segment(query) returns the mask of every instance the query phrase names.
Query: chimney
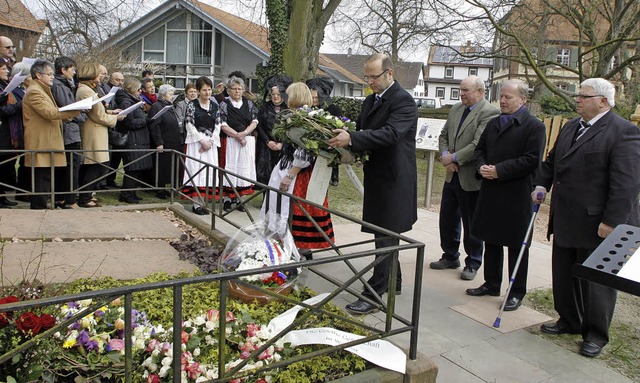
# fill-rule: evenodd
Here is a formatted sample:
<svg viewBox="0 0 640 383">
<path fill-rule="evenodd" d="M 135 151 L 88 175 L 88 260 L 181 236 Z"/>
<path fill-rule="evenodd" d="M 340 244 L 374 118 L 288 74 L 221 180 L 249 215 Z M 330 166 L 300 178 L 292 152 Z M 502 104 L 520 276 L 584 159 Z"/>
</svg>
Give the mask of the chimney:
<svg viewBox="0 0 640 383">
<path fill-rule="evenodd" d="M 352 47 L 348 48 L 348 56 L 351 56 L 352 54 L 352 48 L 350 48 Z"/>
</svg>

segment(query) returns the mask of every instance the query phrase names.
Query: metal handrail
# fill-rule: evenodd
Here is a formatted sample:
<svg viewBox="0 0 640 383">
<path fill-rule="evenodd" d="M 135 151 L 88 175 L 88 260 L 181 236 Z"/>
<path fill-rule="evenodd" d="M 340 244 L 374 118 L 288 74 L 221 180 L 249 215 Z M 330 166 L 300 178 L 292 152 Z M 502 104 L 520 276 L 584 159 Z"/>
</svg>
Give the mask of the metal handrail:
<svg viewBox="0 0 640 383">
<path fill-rule="evenodd" d="M 335 256 L 294 263 L 290 267 L 304 267 L 336 287 L 323 301 L 314 306 L 307 305 L 292 298 L 256 286 L 252 287 L 289 303 L 305 306 L 309 311 L 300 315 L 292 324 L 276 335 L 264 345 L 252 353 L 249 359 L 257 356 L 289 331 L 302 323 L 312 315 L 327 315 L 368 331 L 371 335 L 342 345 L 323 348 L 308 354 L 286 359 L 255 370 L 241 372 L 244 362 L 226 373 L 223 348 L 225 341 L 227 282 L 231 280 L 243 284 L 239 277 L 268 272 L 279 271 L 280 266 L 250 270 L 236 271 L 136 285 L 0 305 L 0 313 L 54 305 L 82 299 L 100 299 L 104 301 L 118 297 L 125 296 L 125 337 L 130 338 L 132 331 L 131 322 L 132 294 L 141 291 L 169 288 L 173 291 L 173 312 L 174 356 L 173 360 L 174 382 L 180 382 L 180 357 L 175 357 L 181 355 L 180 340 L 182 321 L 182 288 L 188 285 L 206 282 L 218 283 L 220 288 L 220 329 L 218 342 L 219 348 L 219 377 L 211 382 L 223 382 L 285 366 L 306 359 L 335 352 L 356 345 L 410 331 L 409 358 L 414 361 L 417 357 L 417 345 L 422 283 L 425 245 L 420 242 L 344 214 L 235 174 L 177 151 L 164 150 L 172 155 L 171 185 L 177 185 L 178 169 L 175 165 L 188 159 L 201 163 L 203 167 L 200 171 L 214 172 L 221 186 L 223 178 L 231 176 L 250 181 L 262 187 L 264 191 L 273 191 L 280 197 L 285 194 L 295 204 L 306 203 L 386 236 L 399 239 L 399 245 L 383 248 L 349 253 L 349 249 L 355 246 L 373 243 L 375 239 L 340 245 L 333 244 L 330 250 Z M 416 265 L 411 314 L 408 319 L 395 312 L 395 294 L 388 294 L 386 302 L 374 292 L 373 299 L 366 298 L 350 286 L 357 281 L 362 282 L 367 290 L 373 292 L 363 275 L 387 257 L 393 257 L 389 282 L 390 291 L 394 291 L 397 272 L 397 263 L 398 252 L 403 250 L 415 250 Z M 382 308 L 385 312 L 385 329 L 381 330 L 346 316 L 338 316 L 323 307 L 341 292 L 347 292 Z M 315 267 L 343 261 L 354 274 L 344 282 L 322 272 Z M 158 174 L 156 169 L 155 185 L 149 185 L 141 190 L 171 190 L 171 203 L 175 194 L 197 202 L 180 191 L 184 185 L 180 183 L 178 187 L 157 187 Z M 133 370 L 132 363 L 132 351 L 130 342 L 125 342 L 125 382 L 131 382 Z M 220 218 L 236 227 L 241 227 L 229 217 L 229 213 L 216 212 L 216 198 L 211 198 L 212 214 L 211 228 L 215 229 L 216 218 Z M 359 271 L 351 264 L 352 260 L 374 256 L 375 260 Z M 0 357 L 0 363 L 4 363 L 24 348 L 17 348 Z M 49 336 L 54 332 L 47 331 L 36 336 L 33 344 L 42 337 Z M 152 155 L 159 152 L 153 150 L 137 150 Z M 81 185 L 75 190 L 87 192 L 93 190 L 82 190 L 88 185 Z M 28 155 L 37 151 L 26 151 L 16 156 Z M 311 218 L 303 206 L 299 205 L 307 218 Z M 218 187 L 218 198 L 222 197 L 222 187 Z M 312 219 L 316 230 L 321 229 Z M 248 213 L 249 218 L 253 223 L 253 217 Z M 77 152 L 70 149 L 63 152 Z M 0 183 L 4 187 L 14 187 Z M 58 324 L 55 328 L 59 328 L 64 324 Z M 113 172 L 119 169 L 108 168 Z M 110 189 L 114 191 L 128 189 Z M 392 328 L 397 323 L 399 327 Z"/>
</svg>

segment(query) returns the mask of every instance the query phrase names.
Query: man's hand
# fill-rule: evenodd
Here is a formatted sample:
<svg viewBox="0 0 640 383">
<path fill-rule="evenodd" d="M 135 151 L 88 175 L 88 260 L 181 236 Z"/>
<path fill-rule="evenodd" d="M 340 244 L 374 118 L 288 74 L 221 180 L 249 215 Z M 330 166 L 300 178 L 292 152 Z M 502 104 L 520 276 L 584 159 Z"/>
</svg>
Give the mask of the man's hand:
<svg viewBox="0 0 640 383">
<path fill-rule="evenodd" d="M 445 165 L 445 170 L 448 172 L 455 173 L 453 172 L 458 172 L 458 165 L 454 162 L 447 165 Z"/>
<path fill-rule="evenodd" d="M 441 162 L 445 167 L 450 164 L 454 163 L 453 153 L 448 153 L 443 155 L 442 155 L 440 159 Z"/>
<path fill-rule="evenodd" d="M 544 202 L 547 194 L 547 191 L 545 187 L 539 186 L 537 186 L 531 194 L 532 201 L 537 204 L 540 204 Z"/>
<path fill-rule="evenodd" d="M 479 170 L 479 172 L 483 178 L 488 179 L 497 179 L 498 177 L 497 171 L 495 166 L 493 165 L 482 165 Z"/>
<path fill-rule="evenodd" d="M 333 147 L 344 147 L 348 146 L 351 139 L 348 131 L 341 129 L 335 129 L 331 131 L 337 135 L 327 141 L 328 144 Z"/>
<path fill-rule="evenodd" d="M 606 238 L 614 229 L 614 228 L 604 223 L 600 223 L 598 227 L 598 233 L 597 231 L 598 236 L 602 238 Z"/>
</svg>

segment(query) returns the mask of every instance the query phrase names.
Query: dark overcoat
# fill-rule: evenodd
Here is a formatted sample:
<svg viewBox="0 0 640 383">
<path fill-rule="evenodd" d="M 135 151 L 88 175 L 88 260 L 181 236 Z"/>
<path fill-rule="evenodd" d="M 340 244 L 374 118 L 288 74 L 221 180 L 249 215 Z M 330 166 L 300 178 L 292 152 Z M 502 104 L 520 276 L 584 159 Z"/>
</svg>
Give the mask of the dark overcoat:
<svg viewBox="0 0 640 383">
<path fill-rule="evenodd" d="M 128 140 L 126 149 L 150 149 L 150 136 L 147 127 L 147 118 L 142 105 L 133 111 L 117 124 L 117 130 L 124 133 L 128 133 Z M 148 153 L 142 152 L 125 152 L 125 158 L 127 165 L 124 170 L 135 171 L 149 169 L 152 167 L 152 160 Z M 121 89 L 116 93 L 115 99 L 118 108 L 124 110 L 140 101 L 131 94 Z"/>
<path fill-rule="evenodd" d="M 471 233 L 488 243 L 511 247 L 520 247 L 523 241 L 532 215 L 533 205 L 530 194 L 533 188 L 532 184 L 535 171 L 540 163 L 545 143 L 545 125 L 523 107 L 513 115 L 513 121 L 504 127 L 500 125 L 500 116 L 490 121 L 482 134 L 474 153 L 477 169 L 486 164 L 496 166 L 498 179 L 482 179 L 480 191 L 471 227 Z M 477 177 L 482 178 L 478 172 Z"/>
<path fill-rule="evenodd" d="M 602 240 L 597 234 L 598 227 L 601 222 L 613 227 L 625 223 L 638 226 L 640 222 L 638 195 L 640 191 L 640 131 L 637 126 L 610 111 L 593 124 L 581 138 L 573 143 L 574 138 L 579 127 L 579 118 L 569 121 L 560 132 L 553 148 L 540 167 L 535 183 L 552 191 L 551 209 L 549 225 L 549 235 L 554 234 L 554 242 L 562 247 L 572 248 L 595 249 Z"/>
<path fill-rule="evenodd" d="M 369 159 L 364 165 L 364 193 L 363 220 L 367 222 L 398 233 L 409 231 L 417 219 L 417 180 L 415 139 L 417 123 L 417 109 L 414 99 L 395 81 L 382 96 L 382 102 L 374 107 L 375 95 L 370 95 L 364 100 L 362 110 L 357 122 L 357 131 L 351 133 L 351 146 L 354 151 L 369 151 Z M 364 232 L 374 232 L 363 227 Z"/>
</svg>

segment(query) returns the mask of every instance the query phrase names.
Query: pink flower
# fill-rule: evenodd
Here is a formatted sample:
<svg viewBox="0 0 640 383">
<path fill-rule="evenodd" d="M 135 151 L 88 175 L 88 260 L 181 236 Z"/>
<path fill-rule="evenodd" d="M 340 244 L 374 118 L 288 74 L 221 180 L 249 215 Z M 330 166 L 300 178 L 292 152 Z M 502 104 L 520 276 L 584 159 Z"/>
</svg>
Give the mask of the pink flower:
<svg viewBox="0 0 640 383">
<path fill-rule="evenodd" d="M 235 321 L 236 319 L 235 315 L 232 312 L 228 311 L 226 313 L 226 322 L 228 322 Z"/>
<path fill-rule="evenodd" d="M 189 336 L 190 337 L 188 333 L 184 331 L 182 331 L 181 336 L 181 342 L 182 344 L 186 344 L 189 340 Z"/>
<path fill-rule="evenodd" d="M 246 351 L 242 351 L 241 353 L 241 357 L 242 359 L 246 359 L 249 358 L 250 354 L 250 352 Z"/>
<path fill-rule="evenodd" d="M 264 351 L 258 356 L 259 361 L 260 360 L 267 359 L 272 357 L 273 356 L 269 353 L 269 349 L 268 349 Z"/>
<path fill-rule="evenodd" d="M 218 321 L 219 317 L 219 311 L 215 309 L 212 309 L 208 310 L 206 315 L 207 321 Z"/>
<path fill-rule="evenodd" d="M 247 333 L 248 337 L 252 337 L 256 336 L 257 332 L 260 330 L 260 326 L 254 323 L 251 323 L 247 325 Z"/>
<path fill-rule="evenodd" d="M 189 378 L 194 380 L 198 378 L 201 374 L 202 373 L 199 368 L 199 364 L 198 362 L 194 362 L 186 366 L 185 370 L 187 373 Z"/>
<path fill-rule="evenodd" d="M 122 339 L 112 339 L 109 341 L 109 345 L 113 351 L 120 351 L 124 349 L 125 347 L 124 340 Z"/>
<path fill-rule="evenodd" d="M 161 381 L 160 377 L 156 374 L 150 374 L 148 377 L 146 382 L 149 383 L 161 383 Z"/>
<path fill-rule="evenodd" d="M 264 378 L 260 378 L 254 383 L 267 383 L 267 382 Z"/>
<path fill-rule="evenodd" d="M 170 343 L 168 342 L 163 342 L 162 345 L 162 349 L 163 353 L 165 353 L 172 349 L 172 347 Z"/>
<path fill-rule="evenodd" d="M 160 342 L 156 339 L 151 339 L 148 344 L 146 350 L 147 352 L 151 352 L 153 351 L 160 346 Z"/>
</svg>

